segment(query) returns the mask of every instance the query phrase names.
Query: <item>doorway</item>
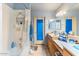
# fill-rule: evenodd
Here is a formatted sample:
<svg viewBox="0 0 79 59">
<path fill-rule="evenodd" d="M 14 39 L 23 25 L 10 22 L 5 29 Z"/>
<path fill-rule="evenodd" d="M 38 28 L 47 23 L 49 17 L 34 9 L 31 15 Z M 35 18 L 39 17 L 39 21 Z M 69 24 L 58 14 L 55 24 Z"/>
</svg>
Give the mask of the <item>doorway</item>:
<svg viewBox="0 0 79 59">
<path fill-rule="evenodd" d="M 37 40 L 43 40 L 43 19 L 37 19 Z"/>
<path fill-rule="evenodd" d="M 45 32 L 45 28 L 44 21 L 45 23 L 44 17 L 35 17 L 34 20 L 34 34 L 35 44 L 44 44 L 44 38 Z"/>
<path fill-rule="evenodd" d="M 71 30 L 72 32 L 72 19 L 66 19 L 66 32 L 68 35 Z"/>
</svg>

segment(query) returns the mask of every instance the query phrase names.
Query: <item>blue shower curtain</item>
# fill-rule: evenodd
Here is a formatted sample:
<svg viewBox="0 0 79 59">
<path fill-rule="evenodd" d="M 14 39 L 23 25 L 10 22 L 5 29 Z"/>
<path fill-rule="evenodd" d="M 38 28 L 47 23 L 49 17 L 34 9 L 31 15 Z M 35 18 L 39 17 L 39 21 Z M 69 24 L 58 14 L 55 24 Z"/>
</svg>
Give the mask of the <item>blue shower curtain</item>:
<svg viewBox="0 0 79 59">
<path fill-rule="evenodd" d="M 32 41 L 33 33 L 33 29 L 32 22 L 31 20 L 30 29 L 30 41 Z"/>
</svg>

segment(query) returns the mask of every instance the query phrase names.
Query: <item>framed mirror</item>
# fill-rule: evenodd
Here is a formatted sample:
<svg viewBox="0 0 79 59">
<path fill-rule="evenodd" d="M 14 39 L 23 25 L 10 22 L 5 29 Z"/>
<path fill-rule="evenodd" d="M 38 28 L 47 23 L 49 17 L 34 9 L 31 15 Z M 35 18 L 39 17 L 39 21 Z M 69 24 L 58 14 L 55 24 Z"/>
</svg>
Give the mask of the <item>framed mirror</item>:
<svg viewBox="0 0 79 59">
<path fill-rule="evenodd" d="M 61 30 L 61 20 L 55 20 L 50 22 L 49 21 L 48 27 L 49 29 L 54 30 Z"/>
</svg>

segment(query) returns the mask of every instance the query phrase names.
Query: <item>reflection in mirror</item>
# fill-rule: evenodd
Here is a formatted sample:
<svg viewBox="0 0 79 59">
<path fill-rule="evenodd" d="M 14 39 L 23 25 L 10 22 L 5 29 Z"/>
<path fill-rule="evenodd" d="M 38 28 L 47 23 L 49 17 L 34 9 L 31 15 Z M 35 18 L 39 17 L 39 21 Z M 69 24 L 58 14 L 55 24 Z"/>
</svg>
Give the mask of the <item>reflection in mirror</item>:
<svg viewBox="0 0 79 59">
<path fill-rule="evenodd" d="M 52 20 L 54 21 L 49 21 L 48 29 L 49 28 L 51 30 L 60 30 L 61 28 L 61 20 Z"/>
</svg>

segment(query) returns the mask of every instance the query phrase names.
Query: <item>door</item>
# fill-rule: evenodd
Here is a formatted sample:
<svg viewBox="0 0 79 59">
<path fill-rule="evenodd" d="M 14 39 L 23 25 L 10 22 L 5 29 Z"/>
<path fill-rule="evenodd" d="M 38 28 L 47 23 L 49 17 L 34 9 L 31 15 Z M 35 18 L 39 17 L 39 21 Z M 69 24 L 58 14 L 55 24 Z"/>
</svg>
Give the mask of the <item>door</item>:
<svg viewBox="0 0 79 59">
<path fill-rule="evenodd" d="M 37 40 L 41 40 L 39 41 L 43 40 L 43 19 L 37 19 Z"/>
<path fill-rule="evenodd" d="M 71 30 L 72 32 L 72 19 L 66 19 L 66 32 L 68 35 Z"/>
</svg>

